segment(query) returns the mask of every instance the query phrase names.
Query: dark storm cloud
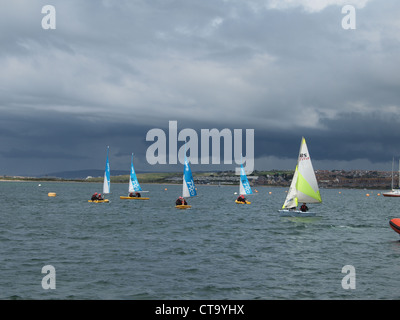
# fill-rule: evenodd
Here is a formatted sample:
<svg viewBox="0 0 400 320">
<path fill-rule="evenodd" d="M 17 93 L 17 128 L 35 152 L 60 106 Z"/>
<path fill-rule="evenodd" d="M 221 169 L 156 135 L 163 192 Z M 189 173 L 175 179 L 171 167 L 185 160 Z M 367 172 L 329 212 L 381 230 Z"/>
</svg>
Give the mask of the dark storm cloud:
<svg viewBox="0 0 400 320">
<path fill-rule="evenodd" d="M 141 169 L 145 167 L 144 165 L 145 160 L 143 155 L 146 147 L 145 134 L 149 129 L 146 125 L 130 123 L 129 121 L 116 123 L 112 122 L 107 122 L 89 115 L 77 117 L 57 112 L 38 112 L 30 114 L 28 109 L 25 114 L 9 114 L 0 120 L 2 130 L 1 141 L 8 141 L 0 151 L 0 156 L 2 157 L 1 168 L 13 174 L 23 173 L 42 174 L 63 170 L 98 169 L 104 167 L 106 151 L 106 147 L 110 145 L 110 154 L 113 158 L 113 167 L 117 169 L 129 166 L 131 152 L 137 154 L 137 167 Z M 25 163 L 16 172 L 13 168 L 14 164 Z"/>
<path fill-rule="evenodd" d="M 131 152 L 135 153 L 139 168 L 151 169 L 145 158 L 146 148 L 151 144 L 144 139 L 151 128 L 162 128 L 167 131 L 169 120 L 178 120 L 178 129 L 255 129 L 255 155 L 261 168 L 273 168 L 296 158 L 301 136 L 305 136 L 310 143 L 310 152 L 321 165 L 329 168 L 347 161 L 353 165 L 360 160 L 380 165 L 391 158 L 396 147 L 397 119 L 400 112 L 400 46 L 398 18 L 400 6 L 396 1 L 353 1 L 357 15 L 357 30 L 344 30 L 341 25 L 343 1 L 227 1 L 52 1 L 57 13 L 57 30 L 42 30 L 41 25 L 43 1 L 3 1 L 0 22 L 1 31 L 0 74 L 0 163 L 1 172 L 41 172 L 104 167 L 105 148 L 108 144 L 115 159 L 112 168 L 123 169 Z"/>
</svg>

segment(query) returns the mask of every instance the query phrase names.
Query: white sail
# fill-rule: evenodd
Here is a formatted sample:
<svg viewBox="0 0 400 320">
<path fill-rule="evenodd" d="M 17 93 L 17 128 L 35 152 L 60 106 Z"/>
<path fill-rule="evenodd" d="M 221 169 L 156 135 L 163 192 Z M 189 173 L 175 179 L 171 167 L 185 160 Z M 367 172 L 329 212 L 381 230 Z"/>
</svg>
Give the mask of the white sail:
<svg viewBox="0 0 400 320">
<path fill-rule="evenodd" d="M 184 176 L 183 178 L 183 182 L 182 197 L 186 198 L 190 197 L 190 193 L 186 182 Z"/>
<path fill-rule="evenodd" d="M 297 181 L 297 172 L 298 174 L 297 167 L 296 167 L 291 184 L 288 191 L 283 207 L 284 208 L 290 208 L 297 207 L 298 204 L 297 195 L 296 185 Z"/>
<path fill-rule="evenodd" d="M 103 194 L 109 194 L 110 192 L 110 173 L 109 156 L 109 147 L 107 147 L 107 155 L 105 171 L 104 175 L 103 190 Z"/>
<path fill-rule="evenodd" d="M 247 177 L 244 170 L 243 165 L 241 165 L 240 179 L 239 194 L 244 195 L 252 194 L 253 193 L 251 188 Z"/>
</svg>

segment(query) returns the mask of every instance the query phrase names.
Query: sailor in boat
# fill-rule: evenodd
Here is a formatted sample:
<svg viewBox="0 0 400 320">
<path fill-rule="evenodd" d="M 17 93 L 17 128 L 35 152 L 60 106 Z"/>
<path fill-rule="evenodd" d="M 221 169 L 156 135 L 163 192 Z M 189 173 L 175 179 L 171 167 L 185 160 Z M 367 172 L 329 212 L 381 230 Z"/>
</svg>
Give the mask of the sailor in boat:
<svg viewBox="0 0 400 320">
<path fill-rule="evenodd" d="M 96 192 L 92 195 L 91 200 L 93 200 L 91 201 L 98 200 L 98 193 Z"/>
<path fill-rule="evenodd" d="M 185 199 L 181 196 L 176 200 L 176 205 L 187 205 L 187 203 Z"/>
<path fill-rule="evenodd" d="M 97 200 L 104 200 L 100 193 L 99 192 Z"/>
<path fill-rule="evenodd" d="M 242 202 L 246 203 L 244 202 L 246 202 L 246 197 L 245 199 L 244 195 L 240 195 L 237 199 L 237 201 Z"/>
<path fill-rule="evenodd" d="M 141 197 L 141 194 L 138 192 L 132 193 L 134 192 L 130 192 L 129 195 L 129 197 Z"/>
<path fill-rule="evenodd" d="M 306 204 L 307 203 L 303 203 L 301 207 L 300 206 L 300 211 L 305 212 L 309 211 L 308 210 L 308 208 Z"/>
</svg>

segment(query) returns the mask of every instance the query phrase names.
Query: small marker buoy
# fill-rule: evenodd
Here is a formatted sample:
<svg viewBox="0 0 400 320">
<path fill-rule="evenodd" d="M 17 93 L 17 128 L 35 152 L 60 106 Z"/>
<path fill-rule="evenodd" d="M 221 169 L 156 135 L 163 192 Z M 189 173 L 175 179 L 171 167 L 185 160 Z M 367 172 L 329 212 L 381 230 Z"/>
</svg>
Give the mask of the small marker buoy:
<svg viewBox="0 0 400 320">
<path fill-rule="evenodd" d="M 366 196 L 369 197 L 371 195 L 367 193 Z"/>
<path fill-rule="evenodd" d="M 272 192 L 269 192 L 269 194 L 272 194 Z"/>
<path fill-rule="evenodd" d="M 56 197 L 56 193 L 52 192 L 49 192 L 48 195 L 50 197 Z"/>
</svg>

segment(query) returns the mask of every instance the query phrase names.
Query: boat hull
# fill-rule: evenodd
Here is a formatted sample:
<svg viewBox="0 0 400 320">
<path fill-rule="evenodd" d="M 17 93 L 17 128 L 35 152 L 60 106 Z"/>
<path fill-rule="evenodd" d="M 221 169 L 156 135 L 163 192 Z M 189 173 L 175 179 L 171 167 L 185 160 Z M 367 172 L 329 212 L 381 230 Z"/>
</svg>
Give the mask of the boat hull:
<svg viewBox="0 0 400 320">
<path fill-rule="evenodd" d="M 89 203 L 109 203 L 109 200 L 107 199 L 103 199 L 105 200 L 88 200 Z"/>
<path fill-rule="evenodd" d="M 191 205 L 176 205 L 175 208 L 180 209 L 187 209 L 191 208 Z"/>
<path fill-rule="evenodd" d="M 298 210 L 293 210 L 281 209 L 283 210 L 279 210 L 280 215 L 284 217 L 311 217 L 316 216 L 316 212 L 311 212 L 309 211 L 305 212 Z"/>
<path fill-rule="evenodd" d="M 245 202 L 240 201 L 236 200 L 235 199 L 235 203 L 240 204 L 251 204 L 251 202 L 246 200 Z"/>
<path fill-rule="evenodd" d="M 148 200 L 151 198 L 147 197 L 134 197 L 124 196 L 120 196 L 120 199 L 133 200 Z"/>
<path fill-rule="evenodd" d="M 385 197 L 400 197 L 400 193 L 383 193 L 382 195 Z"/>
<path fill-rule="evenodd" d="M 397 233 L 400 234 L 400 219 L 398 218 L 393 218 L 395 219 L 391 219 L 389 222 L 390 227 Z"/>
</svg>

